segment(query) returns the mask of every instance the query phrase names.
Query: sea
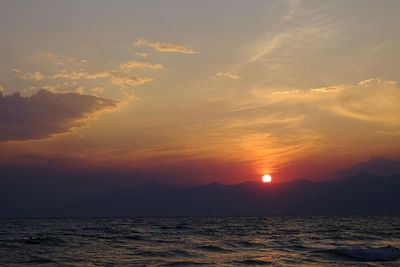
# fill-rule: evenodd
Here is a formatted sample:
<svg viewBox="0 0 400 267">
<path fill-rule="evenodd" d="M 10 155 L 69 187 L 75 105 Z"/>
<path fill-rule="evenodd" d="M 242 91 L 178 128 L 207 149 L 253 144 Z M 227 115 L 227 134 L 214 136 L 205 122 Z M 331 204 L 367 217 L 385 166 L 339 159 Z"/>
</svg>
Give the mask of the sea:
<svg viewBox="0 0 400 267">
<path fill-rule="evenodd" d="M 157 218 L 65 218 L 19 219 L 0 219 L 0 266 L 221 266 L 400 266 L 400 216 L 303 216 L 299 217 L 283 216 L 256 216 L 254 217 L 179 217 Z"/>
</svg>

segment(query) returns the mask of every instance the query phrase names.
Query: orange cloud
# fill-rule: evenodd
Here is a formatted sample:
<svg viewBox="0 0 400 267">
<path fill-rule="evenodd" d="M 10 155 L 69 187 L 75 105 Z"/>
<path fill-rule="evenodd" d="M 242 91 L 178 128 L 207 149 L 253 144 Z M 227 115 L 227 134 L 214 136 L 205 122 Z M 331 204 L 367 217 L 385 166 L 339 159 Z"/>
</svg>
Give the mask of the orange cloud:
<svg viewBox="0 0 400 267">
<path fill-rule="evenodd" d="M 143 84 L 149 82 L 153 80 L 152 78 L 144 77 L 136 77 L 131 75 L 127 75 L 117 71 L 108 71 L 96 72 L 92 73 L 84 71 L 79 71 L 69 72 L 63 71 L 52 76 L 53 79 L 62 79 L 79 80 L 86 79 L 90 80 L 103 79 L 110 79 L 112 84 L 123 87 L 135 86 Z"/>
<path fill-rule="evenodd" d="M 145 46 L 150 47 L 159 52 L 170 52 L 188 54 L 196 54 L 197 52 L 186 46 L 177 44 L 169 43 L 151 42 L 146 40 L 142 38 L 141 38 L 133 44 L 137 45 L 135 46 L 141 47 Z"/>
<path fill-rule="evenodd" d="M 154 63 L 143 62 L 132 60 L 120 65 L 120 67 L 122 70 L 141 69 L 162 70 L 164 67 L 162 64 Z"/>
<path fill-rule="evenodd" d="M 223 78 L 235 80 L 239 80 L 243 78 L 242 77 L 236 73 L 228 71 L 220 71 L 218 72 L 211 77 L 214 79 Z"/>
<path fill-rule="evenodd" d="M 275 104 L 295 105 L 307 103 L 312 104 L 316 107 L 329 111 L 335 115 L 354 119 L 364 121 L 394 125 L 400 125 L 400 111 L 399 107 L 400 99 L 400 85 L 394 81 L 385 81 L 378 79 L 368 79 L 352 85 L 341 85 L 303 90 L 287 90 L 275 91 L 264 95 L 261 90 L 257 90 L 253 91 L 255 96 L 264 98 L 267 104 Z"/>
<path fill-rule="evenodd" d="M 40 81 L 44 79 L 44 75 L 37 71 L 32 73 L 27 73 L 23 74 L 20 69 L 14 68 L 12 71 L 15 77 L 19 79 L 25 80 L 36 81 Z"/>
<path fill-rule="evenodd" d="M 39 57 L 42 58 L 43 58 L 55 64 L 60 66 L 63 65 L 76 65 L 80 66 L 88 63 L 89 62 L 85 59 L 81 59 L 70 57 L 65 56 L 53 53 L 46 53 L 44 54 L 40 54 Z"/>
</svg>

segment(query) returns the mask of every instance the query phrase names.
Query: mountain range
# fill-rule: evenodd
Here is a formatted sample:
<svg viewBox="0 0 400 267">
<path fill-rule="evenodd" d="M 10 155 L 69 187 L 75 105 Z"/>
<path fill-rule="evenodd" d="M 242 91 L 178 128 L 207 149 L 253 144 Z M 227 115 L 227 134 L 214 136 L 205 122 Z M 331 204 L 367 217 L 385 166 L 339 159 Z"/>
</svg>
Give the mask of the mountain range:
<svg viewBox="0 0 400 267">
<path fill-rule="evenodd" d="M 98 217 L 166 216 L 213 216 L 268 215 L 305 215 L 386 214 L 400 214 L 400 175 L 387 177 L 364 174 L 359 175 L 330 182 L 318 183 L 305 180 L 297 180 L 285 183 L 265 184 L 254 182 L 249 182 L 232 185 L 225 185 L 216 183 L 200 186 L 190 187 L 174 186 L 151 183 L 136 187 L 117 190 L 96 198 L 80 201 L 74 204 L 63 207 L 53 212 L 56 216 L 93 216 Z"/>
<path fill-rule="evenodd" d="M 357 165 L 348 170 L 342 172 L 345 178 L 324 182 L 312 182 L 304 179 L 281 183 L 272 183 L 266 184 L 255 182 L 248 182 L 232 185 L 226 185 L 217 183 L 195 186 L 176 186 L 152 182 L 134 186 L 114 189 L 101 195 L 89 196 L 64 203 L 48 201 L 46 205 L 33 207 L 26 203 L 29 208 L 23 206 L 5 210 L 0 206 L 0 213 L 2 217 L 17 216 L 50 217 L 124 217 L 147 216 L 239 216 L 262 215 L 365 215 L 400 214 L 400 188 L 399 161 L 373 158 L 366 163 Z M 375 174 L 367 173 L 372 169 Z"/>
</svg>

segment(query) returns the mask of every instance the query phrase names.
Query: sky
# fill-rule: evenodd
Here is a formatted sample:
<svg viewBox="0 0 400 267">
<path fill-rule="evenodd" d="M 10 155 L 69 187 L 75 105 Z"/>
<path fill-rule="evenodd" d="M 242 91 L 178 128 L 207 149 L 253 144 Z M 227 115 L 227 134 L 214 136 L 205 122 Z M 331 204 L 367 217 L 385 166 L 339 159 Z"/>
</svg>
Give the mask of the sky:
<svg viewBox="0 0 400 267">
<path fill-rule="evenodd" d="M 0 0 L 0 165 L 4 179 L 28 173 L 53 177 L 62 174 L 80 184 L 94 184 L 100 181 L 115 185 L 151 181 L 191 185 L 217 182 L 230 184 L 261 179 L 262 174 L 271 173 L 275 183 L 302 178 L 318 181 L 330 179 L 340 170 L 371 157 L 400 158 L 400 30 L 400 0 L 303 1 L 299 0 L 275 1 L 170 0 L 166 1 L 47 0 L 25 1 Z"/>
</svg>

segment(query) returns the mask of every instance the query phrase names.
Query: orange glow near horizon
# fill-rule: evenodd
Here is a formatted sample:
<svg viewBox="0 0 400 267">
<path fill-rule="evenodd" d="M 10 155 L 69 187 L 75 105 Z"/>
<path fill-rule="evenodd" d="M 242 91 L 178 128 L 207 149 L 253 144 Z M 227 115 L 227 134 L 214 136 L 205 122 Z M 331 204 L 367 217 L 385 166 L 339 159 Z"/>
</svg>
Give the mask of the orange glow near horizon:
<svg viewBox="0 0 400 267">
<path fill-rule="evenodd" d="M 121 1 L 117 4 L 104 1 L 87 0 L 71 3 L 63 1 L 56 5 L 38 4 L 33 7 L 20 1 L 0 1 L 0 25 L 8 25 L 0 28 L 0 56 L 7 59 L 0 63 L 0 174 L 5 172 L 1 166 L 35 167 L 39 164 L 49 173 L 56 169 L 101 173 L 116 186 L 156 180 L 183 185 L 201 185 L 211 183 L 235 184 L 249 181 L 273 185 L 299 179 L 322 181 L 335 179 L 343 171 L 372 157 L 400 159 L 400 72 L 398 67 L 400 32 L 394 25 L 400 25 L 400 1 L 363 2 L 365 8 L 360 9 L 357 1 L 316 2 L 295 0 L 255 1 L 250 6 L 245 0 L 232 3 L 193 0 L 155 4 L 149 1 Z M 64 10 L 79 14 L 72 20 Z M 164 16 L 152 16 L 165 9 Z M 98 12 L 106 12 L 107 20 Z M 103 30 L 93 33 L 93 27 Z"/>
</svg>

